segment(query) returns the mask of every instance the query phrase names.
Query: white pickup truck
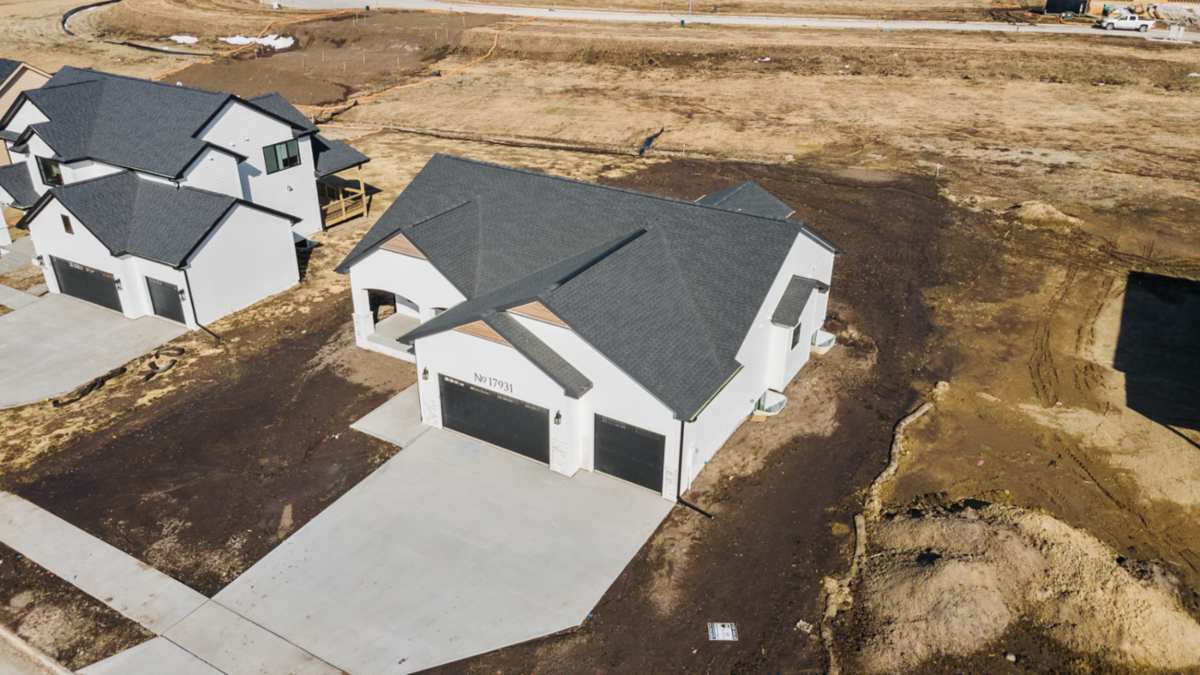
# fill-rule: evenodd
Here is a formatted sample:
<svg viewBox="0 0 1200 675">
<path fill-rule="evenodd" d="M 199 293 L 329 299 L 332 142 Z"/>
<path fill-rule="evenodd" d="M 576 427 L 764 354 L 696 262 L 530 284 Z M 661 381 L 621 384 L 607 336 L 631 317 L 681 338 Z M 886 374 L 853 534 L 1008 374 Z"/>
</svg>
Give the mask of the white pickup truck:
<svg viewBox="0 0 1200 675">
<path fill-rule="evenodd" d="M 1141 32 L 1146 32 L 1155 24 L 1155 20 L 1149 19 L 1142 19 L 1133 14 L 1112 14 L 1099 19 L 1095 25 L 1106 30 L 1135 30 Z"/>
</svg>

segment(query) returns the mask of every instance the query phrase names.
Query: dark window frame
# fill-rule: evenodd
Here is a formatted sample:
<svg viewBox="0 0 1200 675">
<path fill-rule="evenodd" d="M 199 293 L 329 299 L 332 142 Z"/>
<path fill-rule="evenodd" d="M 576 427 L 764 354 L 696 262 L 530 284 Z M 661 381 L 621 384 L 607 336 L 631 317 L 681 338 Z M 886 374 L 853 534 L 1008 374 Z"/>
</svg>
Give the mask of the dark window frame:
<svg viewBox="0 0 1200 675">
<path fill-rule="evenodd" d="M 794 350 L 799 344 L 801 335 L 802 323 L 798 323 L 793 329 L 792 333 L 791 348 Z"/>
<path fill-rule="evenodd" d="M 63 186 L 63 179 L 60 162 L 52 159 L 39 156 L 36 158 L 41 179 L 44 184 L 48 186 Z"/>
<path fill-rule="evenodd" d="M 302 159 L 297 138 L 286 141 L 269 145 L 263 147 L 264 163 L 268 175 L 296 167 L 301 165 Z"/>
<path fill-rule="evenodd" d="M 63 228 L 65 233 L 70 235 L 74 235 L 74 228 L 69 215 L 63 214 L 61 217 Z"/>
</svg>

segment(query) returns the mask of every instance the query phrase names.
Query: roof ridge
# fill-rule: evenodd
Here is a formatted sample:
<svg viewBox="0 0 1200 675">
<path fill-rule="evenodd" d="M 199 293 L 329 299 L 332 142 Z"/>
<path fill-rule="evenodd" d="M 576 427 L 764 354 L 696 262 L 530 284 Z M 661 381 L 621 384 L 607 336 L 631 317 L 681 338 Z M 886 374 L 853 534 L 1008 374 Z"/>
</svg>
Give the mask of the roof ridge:
<svg viewBox="0 0 1200 675">
<path fill-rule="evenodd" d="M 88 73 L 99 76 L 97 80 L 84 80 L 60 86 L 67 86 L 89 82 L 101 81 L 105 78 L 113 78 L 135 83 L 148 84 L 175 90 L 186 90 L 215 96 L 236 97 L 232 93 L 205 89 L 189 85 L 180 84 L 171 84 L 166 82 L 88 68 L 80 68 L 72 66 L 64 66 L 77 72 Z"/>
<path fill-rule="evenodd" d="M 680 286 L 684 289 L 687 302 L 692 313 L 699 319 L 700 327 L 709 356 L 713 358 L 714 362 L 720 362 L 721 358 L 717 351 L 713 331 L 709 318 L 701 312 L 696 302 L 691 285 L 686 280 L 683 274 L 671 239 L 666 233 L 659 230 L 660 237 L 667 250 L 667 258 Z"/>
<path fill-rule="evenodd" d="M 666 202 L 681 205 L 764 220 L 774 223 L 783 223 L 799 227 L 808 232 L 808 226 L 804 222 L 767 217 L 747 212 L 732 211 L 691 201 L 598 183 L 594 183 L 531 170 L 503 165 L 481 160 L 442 153 L 437 153 L 436 156 L 458 161 L 539 177 L 546 178 L 578 185 L 622 193 Z"/>
</svg>

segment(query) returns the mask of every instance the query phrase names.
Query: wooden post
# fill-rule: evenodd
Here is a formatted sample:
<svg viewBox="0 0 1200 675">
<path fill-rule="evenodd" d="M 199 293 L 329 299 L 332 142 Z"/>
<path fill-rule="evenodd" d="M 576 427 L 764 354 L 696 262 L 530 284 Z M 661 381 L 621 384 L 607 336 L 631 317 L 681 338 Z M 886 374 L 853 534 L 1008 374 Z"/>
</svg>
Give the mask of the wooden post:
<svg viewBox="0 0 1200 675">
<path fill-rule="evenodd" d="M 364 216 L 369 216 L 369 210 L 368 212 L 369 205 L 366 199 L 365 188 L 362 172 L 361 163 L 357 168 L 357 174 L 360 191 L 360 197 L 363 201 Z"/>
</svg>

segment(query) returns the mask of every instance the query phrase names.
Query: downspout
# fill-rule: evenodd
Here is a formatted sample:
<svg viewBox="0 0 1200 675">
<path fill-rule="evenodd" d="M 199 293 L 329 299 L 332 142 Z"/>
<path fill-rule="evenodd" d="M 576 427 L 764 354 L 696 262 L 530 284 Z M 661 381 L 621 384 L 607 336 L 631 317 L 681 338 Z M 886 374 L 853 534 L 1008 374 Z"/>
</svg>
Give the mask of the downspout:
<svg viewBox="0 0 1200 675">
<path fill-rule="evenodd" d="M 686 421 L 680 419 L 680 432 L 677 473 L 677 488 L 675 502 L 693 510 L 707 518 L 712 519 L 713 515 L 700 507 L 686 500 L 681 496 L 682 488 L 682 461 L 684 450 L 684 434 Z"/>
<path fill-rule="evenodd" d="M 189 301 L 193 314 L 193 319 L 198 327 L 205 332 L 212 336 L 218 345 L 222 344 L 222 338 L 210 329 L 199 322 L 194 300 L 194 296 L 190 284 L 190 278 L 186 267 L 182 269 L 185 280 L 185 284 L 187 291 Z"/>
</svg>

